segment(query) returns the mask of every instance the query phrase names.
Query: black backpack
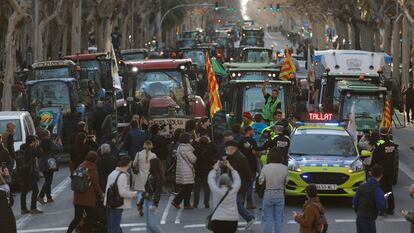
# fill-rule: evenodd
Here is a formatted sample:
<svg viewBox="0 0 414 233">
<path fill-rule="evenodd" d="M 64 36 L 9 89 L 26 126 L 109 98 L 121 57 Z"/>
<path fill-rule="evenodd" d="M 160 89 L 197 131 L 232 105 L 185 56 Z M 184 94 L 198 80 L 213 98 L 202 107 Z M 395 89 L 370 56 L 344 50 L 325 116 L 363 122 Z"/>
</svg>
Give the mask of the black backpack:
<svg viewBox="0 0 414 233">
<path fill-rule="evenodd" d="M 113 184 L 111 184 L 107 191 L 107 198 L 106 205 L 110 208 L 117 208 L 123 205 L 124 203 L 124 199 L 120 196 L 118 187 L 117 182 L 120 175 L 124 173 L 125 172 L 119 172 Z"/>
<path fill-rule="evenodd" d="M 91 183 L 89 174 L 87 168 L 80 166 L 72 173 L 71 178 L 71 189 L 76 192 L 83 193 L 87 191 L 88 190 Z"/>
<path fill-rule="evenodd" d="M 320 209 L 320 207 L 316 205 L 313 206 L 316 206 L 318 208 L 320 215 L 318 220 L 317 218 L 316 225 L 316 229 L 315 233 L 327 233 L 328 228 L 328 224 L 324 211 Z"/>
</svg>

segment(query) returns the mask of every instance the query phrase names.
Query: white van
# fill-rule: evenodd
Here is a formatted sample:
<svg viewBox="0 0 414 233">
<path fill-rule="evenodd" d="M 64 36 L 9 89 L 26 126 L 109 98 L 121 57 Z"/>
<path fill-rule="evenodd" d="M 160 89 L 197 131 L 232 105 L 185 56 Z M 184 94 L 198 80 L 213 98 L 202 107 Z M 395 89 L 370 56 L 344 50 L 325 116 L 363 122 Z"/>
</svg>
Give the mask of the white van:
<svg viewBox="0 0 414 233">
<path fill-rule="evenodd" d="M 7 131 L 7 124 L 12 121 L 16 126 L 14 138 L 14 147 L 15 151 L 20 150 L 20 146 L 25 143 L 26 137 L 30 135 L 36 135 L 35 127 L 33 121 L 29 112 L 25 111 L 0 111 L 0 133 L 3 134 Z"/>
</svg>

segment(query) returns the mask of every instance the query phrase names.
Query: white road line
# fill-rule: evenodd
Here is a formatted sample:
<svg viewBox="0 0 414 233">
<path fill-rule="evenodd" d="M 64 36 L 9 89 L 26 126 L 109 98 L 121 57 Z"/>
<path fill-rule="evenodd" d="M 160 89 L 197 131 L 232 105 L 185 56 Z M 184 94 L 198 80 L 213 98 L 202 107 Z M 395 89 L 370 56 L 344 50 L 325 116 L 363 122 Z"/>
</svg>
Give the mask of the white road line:
<svg viewBox="0 0 414 233">
<path fill-rule="evenodd" d="M 338 223 L 353 223 L 357 221 L 354 219 L 335 219 L 335 222 Z"/>
<path fill-rule="evenodd" d="M 409 168 L 408 168 L 406 164 L 400 162 L 399 165 L 399 167 L 401 170 L 402 171 L 411 179 L 414 180 L 414 172 Z"/>
<path fill-rule="evenodd" d="M 186 229 L 197 228 L 204 228 L 205 226 L 205 224 L 192 224 L 190 225 L 184 225 L 183 229 L 184 228 Z M 238 226 L 245 226 L 246 224 L 246 222 L 240 222 L 239 221 Z M 257 221 L 253 224 L 255 225 L 259 225 L 263 222 L 259 221 Z"/>
<path fill-rule="evenodd" d="M 137 232 L 146 231 L 146 228 L 140 227 L 142 228 L 133 228 L 129 231 L 133 232 Z"/>
<path fill-rule="evenodd" d="M 174 222 L 176 224 L 180 224 L 181 222 L 181 217 L 183 209 L 182 208 L 178 210 L 176 218 Z"/>
<path fill-rule="evenodd" d="M 55 198 L 60 195 L 70 183 L 70 177 L 67 177 L 53 189 L 51 195 Z M 16 222 L 17 229 L 20 229 L 24 227 L 29 219 L 30 219 L 31 215 L 29 214 L 30 215 L 26 215 L 18 219 Z M 41 209 L 40 207 L 39 209 Z"/>
<path fill-rule="evenodd" d="M 169 199 L 163 212 L 163 213 L 160 223 L 161 225 L 165 225 L 166 223 L 167 218 L 168 216 L 169 210 L 171 206 L 171 203 L 174 197 L 173 195 L 170 195 Z"/>
<path fill-rule="evenodd" d="M 46 232 L 50 232 L 63 231 L 67 231 L 67 227 L 58 227 L 54 228 L 45 228 L 37 229 L 19 230 L 16 232 L 20 233 L 29 233 Z M 147 229 L 145 228 L 146 224 L 144 223 L 132 223 L 128 224 L 121 224 L 121 227 L 123 228 L 134 227 L 138 227 L 136 228 L 132 228 L 131 231 L 144 231 Z M 142 229 L 144 230 L 139 230 Z"/>
</svg>

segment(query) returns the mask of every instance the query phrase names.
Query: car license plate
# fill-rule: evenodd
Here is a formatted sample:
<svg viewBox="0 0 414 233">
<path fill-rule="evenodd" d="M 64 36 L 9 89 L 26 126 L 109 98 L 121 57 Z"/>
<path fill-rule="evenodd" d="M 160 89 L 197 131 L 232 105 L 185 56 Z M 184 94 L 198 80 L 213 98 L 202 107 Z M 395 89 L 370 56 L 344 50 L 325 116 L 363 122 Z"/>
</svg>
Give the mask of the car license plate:
<svg viewBox="0 0 414 233">
<path fill-rule="evenodd" d="M 337 185 L 335 184 L 316 184 L 318 190 L 337 190 Z"/>
</svg>

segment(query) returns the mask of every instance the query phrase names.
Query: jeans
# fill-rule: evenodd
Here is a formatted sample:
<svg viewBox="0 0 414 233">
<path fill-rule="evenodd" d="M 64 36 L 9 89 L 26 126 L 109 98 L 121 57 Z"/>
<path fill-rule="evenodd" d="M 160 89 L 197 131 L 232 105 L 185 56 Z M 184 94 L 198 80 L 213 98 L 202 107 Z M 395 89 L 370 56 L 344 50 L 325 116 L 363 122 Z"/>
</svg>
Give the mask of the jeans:
<svg viewBox="0 0 414 233">
<path fill-rule="evenodd" d="M 281 233 L 283 228 L 284 209 L 285 203 L 284 193 L 283 190 L 266 190 L 264 196 L 262 205 L 263 213 L 262 220 L 264 224 L 263 233 L 271 233 L 274 226 L 274 230 L 273 232 L 277 233 Z"/>
<path fill-rule="evenodd" d="M 368 219 L 360 217 L 357 217 L 356 222 L 357 229 L 357 233 L 376 233 L 376 227 L 375 220 Z"/>
<path fill-rule="evenodd" d="M 43 199 L 46 194 L 46 196 L 48 199 L 52 199 L 51 192 L 51 187 L 53 179 L 53 176 L 54 172 L 52 171 L 47 171 L 42 173 L 45 179 L 45 181 L 43 185 L 39 194 L 39 197 Z"/>
<path fill-rule="evenodd" d="M 210 193 L 210 189 L 207 180 L 207 174 L 205 175 L 197 175 L 195 176 L 194 193 L 193 202 L 193 206 L 197 208 L 198 206 L 200 196 L 201 188 L 203 189 L 204 195 L 204 205 L 207 206 L 209 205 Z"/>
<path fill-rule="evenodd" d="M 247 193 L 240 193 L 240 191 L 237 195 L 237 206 L 239 214 L 241 215 L 243 219 L 247 222 L 248 222 L 255 218 L 254 217 L 246 208 L 244 205 L 246 194 Z"/>
<path fill-rule="evenodd" d="M 31 184 L 23 184 L 21 195 L 21 210 L 26 210 L 27 208 L 26 203 L 26 199 L 27 193 L 31 190 L 32 190 L 31 201 L 31 210 L 37 209 L 37 198 L 39 191 L 36 181 Z M 30 187 L 31 186 L 33 187 Z"/>
<path fill-rule="evenodd" d="M 85 220 L 86 228 L 87 232 L 91 232 L 94 227 L 96 223 L 96 208 L 77 205 L 73 205 L 75 209 L 74 218 L 71 222 L 68 228 L 67 233 L 72 233 L 72 232 L 79 224 L 82 219 L 82 218 L 85 212 L 86 214 L 86 222 Z"/>
<path fill-rule="evenodd" d="M 152 213 L 149 209 L 153 204 L 153 202 L 149 200 L 145 199 L 144 200 L 144 217 L 146 221 L 146 232 L 149 233 L 162 233 L 162 231 L 158 223 L 157 222 L 157 217 L 156 212 Z"/>
<path fill-rule="evenodd" d="M 191 192 L 193 188 L 193 184 L 184 184 L 183 186 L 182 184 L 179 192 L 175 198 L 174 197 L 173 203 L 180 205 L 182 201 L 183 199 L 184 201 L 184 206 L 186 207 L 191 206 L 190 202 L 191 196 Z"/>
<path fill-rule="evenodd" d="M 142 206 L 143 204 L 143 199 L 142 201 L 143 196 L 143 192 L 141 191 L 137 191 L 137 206 Z"/>
<path fill-rule="evenodd" d="M 123 209 L 119 209 L 107 208 L 107 233 L 122 233 L 121 227 L 120 226 L 122 217 Z"/>
</svg>

